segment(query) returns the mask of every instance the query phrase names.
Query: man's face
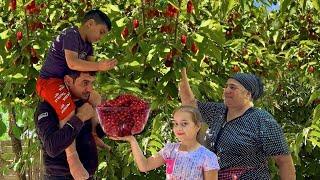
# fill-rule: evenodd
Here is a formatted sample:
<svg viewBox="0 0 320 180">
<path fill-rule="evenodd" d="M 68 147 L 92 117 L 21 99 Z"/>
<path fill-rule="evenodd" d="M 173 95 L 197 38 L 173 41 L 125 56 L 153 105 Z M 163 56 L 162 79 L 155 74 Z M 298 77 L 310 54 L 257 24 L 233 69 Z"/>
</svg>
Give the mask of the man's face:
<svg viewBox="0 0 320 180">
<path fill-rule="evenodd" d="M 86 100 L 90 97 L 89 96 L 93 89 L 93 84 L 95 80 L 95 76 L 92 76 L 88 73 L 81 73 L 79 77 L 74 80 L 70 76 L 66 76 L 65 82 L 69 89 L 73 98 L 76 99 L 81 99 Z"/>
<path fill-rule="evenodd" d="M 92 18 L 88 24 L 87 41 L 89 41 L 91 43 L 97 42 L 98 41 L 104 37 L 108 31 L 107 25 L 101 24 L 96 23 Z"/>
</svg>

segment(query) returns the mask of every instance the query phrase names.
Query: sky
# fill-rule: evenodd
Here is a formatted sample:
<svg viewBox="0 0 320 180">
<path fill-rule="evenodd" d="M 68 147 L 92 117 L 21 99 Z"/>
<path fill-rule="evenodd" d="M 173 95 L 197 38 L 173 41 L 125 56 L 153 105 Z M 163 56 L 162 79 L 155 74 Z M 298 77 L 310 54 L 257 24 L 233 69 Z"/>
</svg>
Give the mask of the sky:
<svg viewBox="0 0 320 180">
<path fill-rule="evenodd" d="M 280 9 L 280 5 L 278 1 L 276 5 L 272 4 L 271 6 L 267 8 L 269 10 L 267 11 L 279 10 Z M 260 2 L 255 2 L 257 1 L 254 2 L 255 6 L 259 7 L 261 4 Z"/>
</svg>

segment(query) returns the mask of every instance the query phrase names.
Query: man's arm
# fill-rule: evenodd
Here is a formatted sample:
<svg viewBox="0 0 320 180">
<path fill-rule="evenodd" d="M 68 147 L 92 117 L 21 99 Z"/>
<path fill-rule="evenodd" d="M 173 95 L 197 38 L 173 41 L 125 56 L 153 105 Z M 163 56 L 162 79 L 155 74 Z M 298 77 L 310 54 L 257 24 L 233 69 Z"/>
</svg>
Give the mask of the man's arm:
<svg viewBox="0 0 320 180">
<path fill-rule="evenodd" d="M 182 68 L 181 71 L 181 78 L 179 86 L 179 94 L 181 99 L 182 105 L 190 105 L 194 107 L 197 107 L 196 100 L 192 91 L 189 84 L 187 75 L 186 70 L 186 68 Z"/>
<path fill-rule="evenodd" d="M 279 155 L 277 156 L 273 156 L 274 159 L 279 169 L 280 175 L 281 180 L 294 180 L 296 179 L 295 170 L 293 162 L 291 155 Z"/>
<path fill-rule="evenodd" d="M 84 103 L 81 107 L 77 108 L 77 112 L 76 115 L 72 116 L 69 121 L 60 128 L 59 127 L 59 121 L 53 109 L 47 104 L 42 103 L 36 112 L 35 120 L 39 137 L 45 149 L 49 156 L 54 157 L 58 155 L 64 151 L 73 141 L 80 131 L 83 125 L 83 122 L 93 117 L 95 112 L 90 104 Z"/>
<path fill-rule="evenodd" d="M 83 126 L 83 122 L 76 116 L 71 117 L 71 118 L 60 130 L 59 127 L 59 123 L 54 112 L 49 110 L 40 110 L 37 117 L 34 117 L 38 119 L 37 120 L 36 126 L 37 126 L 38 135 L 46 151 L 49 156 L 54 157 L 62 153 L 74 140 L 76 136 L 79 132 L 82 126 Z"/>
</svg>

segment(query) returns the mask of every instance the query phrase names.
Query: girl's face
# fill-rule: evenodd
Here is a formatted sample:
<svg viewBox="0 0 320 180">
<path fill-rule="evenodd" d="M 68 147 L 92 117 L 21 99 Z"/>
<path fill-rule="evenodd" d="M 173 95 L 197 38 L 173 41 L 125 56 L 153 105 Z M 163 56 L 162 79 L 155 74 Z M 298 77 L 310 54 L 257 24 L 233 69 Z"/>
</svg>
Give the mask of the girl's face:
<svg viewBox="0 0 320 180">
<path fill-rule="evenodd" d="M 183 141 L 196 140 L 196 137 L 198 132 L 200 128 L 200 126 L 195 124 L 193 120 L 192 121 L 192 117 L 191 113 L 188 112 L 176 111 L 173 117 L 173 131 L 175 135 L 181 142 Z"/>
</svg>

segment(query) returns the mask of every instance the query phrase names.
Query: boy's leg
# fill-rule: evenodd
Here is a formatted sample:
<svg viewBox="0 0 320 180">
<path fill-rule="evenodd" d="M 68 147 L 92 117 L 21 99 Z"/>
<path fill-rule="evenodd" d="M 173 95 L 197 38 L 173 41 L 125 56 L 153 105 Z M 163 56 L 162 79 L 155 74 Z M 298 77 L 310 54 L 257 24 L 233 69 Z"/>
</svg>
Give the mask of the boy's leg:
<svg viewBox="0 0 320 180">
<path fill-rule="evenodd" d="M 92 119 L 92 133 L 97 146 L 103 149 L 110 149 L 110 147 L 104 143 L 102 139 L 98 137 L 96 132 L 96 128 L 99 123 L 98 117 L 97 112 L 95 118 Z M 101 104 L 102 100 L 101 95 L 97 92 L 94 90 L 90 93 L 90 97 L 88 101 L 94 108 L 99 105 Z"/>
<path fill-rule="evenodd" d="M 71 97 L 71 95 L 68 89 L 65 85 L 62 79 L 50 78 L 52 79 L 38 79 L 37 82 L 37 87 L 36 87 L 38 95 L 41 97 L 52 106 L 57 114 L 59 120 L 59 124 L 60 128 L 64 126 L 69 119 L 75 114 L 75 109 L 76 107 Z M 81 179 L 86 179 L 90 176 L 83 166 L 79 158 L 76 148 L 75 141 L 65 150 L 71 174 L 76 180 Z"/>
<path fill-rule="evenodd" d="M 110 151 L 111 149 L 111 147 L 105 144 L 102 139 L 98 137 L 96 130 L 97 125 L 99 124 L 99 119 L 98 121 L 97 113 L 95 117 L 95 118 L 92 119 L 92 134 L 94 138 L 96 144 L 99 148 L 106 149 Z"/>
<path fill-rule="evenodd" d="M 70 171 L 71 174 L 75 180 L 84 180 L 89 178 L 89 174 L 85 168 L 84 169 L 83 165 L 80 160 L 76 149 L 76 143 L 74 140 L 73 143 L 65 149 L 65 150 Z M 70 118 L 74 115 L 75 111 L 73 111 L 64 119 L 59 121 L 60 128 L 62 128 Z"/>
</svg>

